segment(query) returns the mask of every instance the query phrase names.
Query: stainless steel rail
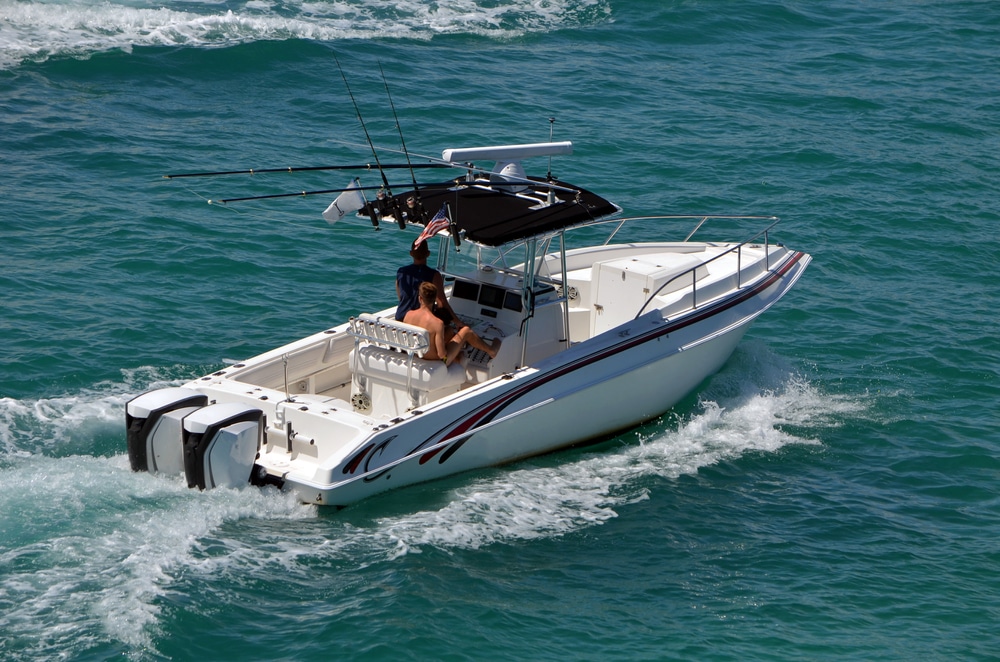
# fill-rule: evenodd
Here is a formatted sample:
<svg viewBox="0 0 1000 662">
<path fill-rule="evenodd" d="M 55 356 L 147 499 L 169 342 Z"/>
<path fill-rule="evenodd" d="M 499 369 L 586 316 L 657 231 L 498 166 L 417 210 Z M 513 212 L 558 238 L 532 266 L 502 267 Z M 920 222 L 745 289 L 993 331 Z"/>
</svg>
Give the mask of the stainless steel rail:
<svg viewBox="0 0 1000 662">
<path fill-rule="evenodd" d="M 700 220 L 696 227 L 685 240 L 686 242 L 709 218 L 744 219 L 751 219 L 772 220 L 772 223 L 749 238 L 731 247 L 722 253 L 702 262 L 695 266 L 676 275 L 664 283 L 650 295 L 634 317 L 636 319 L 641 316 L 652 301 L 662 290 L 675 281 L 686 276 L 690 275 L 692 281 L 691 285 L 692 299 L 691 309 L 696 309 L 698 305 L 697 296 L 697 270 L 702 267 L 735 252 L 737 256 L 737 289 L 742 289 L 742 250 L 744 246 L 755 242 L 763 236 L 763 240 L 765 259 L 765 272 L 770 271 L 769 232 L 781 221 L 776 217 L 732 216 L 699 216 Z M 637 220 L 645 220 L 649 218 L 665 218 L 663 217 L 643 217 L 634 219 L 618 219 L 622 221 Z"/>
</svg>

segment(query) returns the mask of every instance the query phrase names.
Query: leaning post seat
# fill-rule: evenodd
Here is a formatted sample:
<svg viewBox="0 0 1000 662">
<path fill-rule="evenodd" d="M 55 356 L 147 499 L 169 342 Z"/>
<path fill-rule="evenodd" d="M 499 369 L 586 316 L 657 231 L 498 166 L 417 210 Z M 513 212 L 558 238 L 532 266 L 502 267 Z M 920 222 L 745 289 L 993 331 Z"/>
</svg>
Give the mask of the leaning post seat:
<svg viewBox="0 0 1000 662">
<path fill-rule="evenodd" d="M 348 360 L 354 375 L 352 387 L 352 402 L 357 410 L 379 417 L 393 417 L 447 394 L 458 391 L 466 378 L 465 368 L 457 361 L 448 366 L 440 361 L 426 361 L 419 357 L 429 349 L 429 334 L 426 329 L 387 318 L 379 318 L 366 313 L 350 319 L 348 333 L 355 338 L 355 347 Z"/>
</svg>

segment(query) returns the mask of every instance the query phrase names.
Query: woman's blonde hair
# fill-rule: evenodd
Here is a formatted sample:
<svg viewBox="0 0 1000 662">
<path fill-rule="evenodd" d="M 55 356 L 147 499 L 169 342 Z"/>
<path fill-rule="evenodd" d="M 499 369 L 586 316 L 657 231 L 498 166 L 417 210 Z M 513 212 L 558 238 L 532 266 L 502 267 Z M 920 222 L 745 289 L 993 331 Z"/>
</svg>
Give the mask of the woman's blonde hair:
<svg viewBox="0 0 1000 662">
<path fill-rule="evenodd" d="M 432 282 L 423 282 L 420 286 L 418 295 L 422 303 L 432 308 L 434 303 L 437 299 L 437 288 Z"/>
</svg>

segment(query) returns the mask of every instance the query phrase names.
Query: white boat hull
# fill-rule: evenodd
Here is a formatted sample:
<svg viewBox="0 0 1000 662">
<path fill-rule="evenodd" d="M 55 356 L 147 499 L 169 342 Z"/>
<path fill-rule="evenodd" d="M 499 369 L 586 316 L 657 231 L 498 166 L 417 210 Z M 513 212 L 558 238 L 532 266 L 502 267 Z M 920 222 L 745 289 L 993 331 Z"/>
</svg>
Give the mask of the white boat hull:
<svg viewBox="0 0 1000 662">
<path fill-rule="evenodd" d="M 331 484 L 293 483 L 303 501 L 331 505 L 347 505 L 387 490 L 441 478 L 474 469 L 500 465 L 600 439 L 656 417 L 668 410 L 725 362 L 743 335 L 746 328 L 739 328 L 687 351 L 656 359 L 645 365 L 638 365 L 614 378 L 587 382 L 586 374 L 572 374 L 535 389 L 530 396 L 517 401 L 516 405 L 502 410 L 499 417 L 515 413 L 514 418 L 456 442 L 440 442 L 429 447 L 439 449 L 430 457 L 432 451 L 413 453 L 384 471 L 369 467 L 363 476 Z M 467 416 L 474 417 L 479 411 L 473 407 Z M 401 428 L 398 434 L 410 436 Z M 447 455 L 443 462 L 437 459 Z"/>
<path fill-rule="evenodd" d="M 492 384 L 479 389 L 372 436 L 369 451 L 348 475 L 333 470 L 321 480 L 301 480 L 287 474 L 284 481 L 306 502 L 343 506 L 385 491 L 478 468 L 500 465 L 605 437 L 663 414 L 722 366 L 731 355 L 753 319 L 782 297 L 809 263 L 807 255 L 768 287 L 734 305 L 722 304 L 723 310 L 705 311 L 699 321 L 684 319 L 672 324 L 654 312 L 514 376 L 506 385 Z M 461 436 L 493 421 L 499 422 L 469 436 Z"/>
<path fill-rule="evenodd" d="M 533 314 L 521 317 L 520 298 L 509 298 L 522 280 L 484 265 L 468 277 L 473 294 L 459 292 L 457 281 L 450 299 L 461 316 L 481 309 L 487 319 L 479 329 L 506 327 L 500 352 L 491 362 L 449 367 L 417 358 L 426 346 L 425 330 L 394 322 L 391 308 L 305 338 L 173 389 L 141 395 L 128 405 L 129 449 L 133 469 L 154 471 L 179 465 L 169 431 L 183 427 L 184 467 L 199 467 L 188 484 L 204 488 L 220 475 L 224 486 L 239 482 L 248 471 L 251 483 L 279 485 L 309 504 L 345 506 L 384 491 L 476 469 L 499 465 L 608 437 L 666 412 L 724 364 L 754 319 L 779 300 L 799 279 L 811 257 L 765 242 L 761 244 L 661 243 L 609 245 L 568 251 L 561 257 L 561 274 L 542 290 Z M 246 441 L 257 438 L 256 457 L 246 457 Z M 556 259 L 545 255 L 541 268 L 552 274 Z M 229 412 L 232 421 L 204 413 L 214 408 Z M 484 297 L 487 290 L 508 296 Z M 197 416 L 197 430 L 187 421 Z"/>
</svg>

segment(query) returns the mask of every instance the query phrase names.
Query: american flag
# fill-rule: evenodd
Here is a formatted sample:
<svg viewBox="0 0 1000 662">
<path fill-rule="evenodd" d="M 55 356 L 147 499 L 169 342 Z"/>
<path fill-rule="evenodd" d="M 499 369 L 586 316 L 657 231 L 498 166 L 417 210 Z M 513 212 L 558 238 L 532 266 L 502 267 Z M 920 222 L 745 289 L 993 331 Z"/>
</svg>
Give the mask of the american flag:
<svg viewBox="0 0 1000 662">
<path fill-rule="evenodd" d="M 414 243 L 415 247 L 439 232 L 449 227 L 450 221 L 446 212 L 446 206 L 443 204 L 439 211 L 428 223 L 423 231 Z"/>
</svg>

